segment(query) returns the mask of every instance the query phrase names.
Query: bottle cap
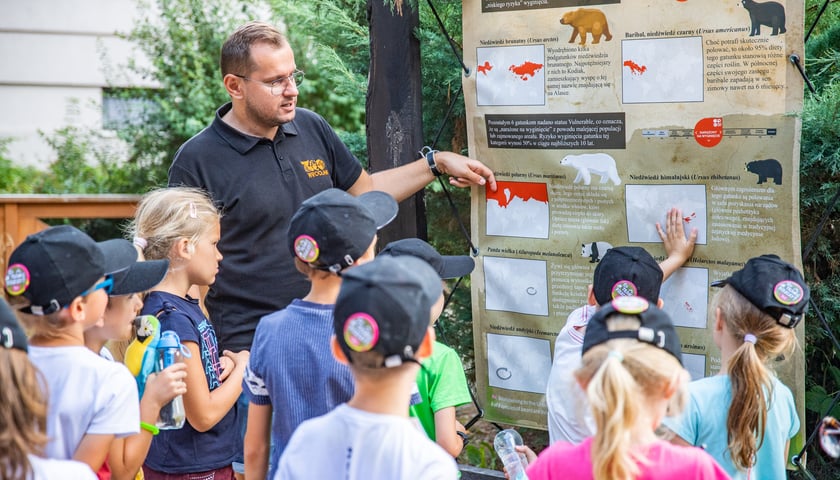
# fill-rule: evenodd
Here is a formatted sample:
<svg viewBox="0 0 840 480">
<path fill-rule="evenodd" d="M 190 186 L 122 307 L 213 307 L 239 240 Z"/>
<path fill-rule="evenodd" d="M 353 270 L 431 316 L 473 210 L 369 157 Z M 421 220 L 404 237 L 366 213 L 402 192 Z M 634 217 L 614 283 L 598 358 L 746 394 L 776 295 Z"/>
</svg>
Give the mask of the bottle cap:
<svg viewBox="0 0 840 480">
<path fill-rule="evenodd" d="M 181 344 L 180 339 L 176 332 L 169 330 L 162 332 L 158 343 L 157 348 L 161 349 L 170 348 L 180 348 Z"/>
</svg>

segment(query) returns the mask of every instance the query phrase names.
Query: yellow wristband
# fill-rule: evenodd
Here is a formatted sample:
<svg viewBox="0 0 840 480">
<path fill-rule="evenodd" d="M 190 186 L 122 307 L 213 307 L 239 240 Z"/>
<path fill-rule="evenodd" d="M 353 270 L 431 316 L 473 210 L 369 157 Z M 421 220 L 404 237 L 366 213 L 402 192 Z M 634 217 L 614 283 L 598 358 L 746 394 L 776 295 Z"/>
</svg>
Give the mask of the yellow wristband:
<svg viewBox="0 0 840 480">
<path fill-rule="evenodd" d="M 153 435 L 158 435 L 160 431 L 160 429 L 156 426 L 152 424 L 145 422 L 140 421 L 140 428 L 149 432 Z"/>
</svg>

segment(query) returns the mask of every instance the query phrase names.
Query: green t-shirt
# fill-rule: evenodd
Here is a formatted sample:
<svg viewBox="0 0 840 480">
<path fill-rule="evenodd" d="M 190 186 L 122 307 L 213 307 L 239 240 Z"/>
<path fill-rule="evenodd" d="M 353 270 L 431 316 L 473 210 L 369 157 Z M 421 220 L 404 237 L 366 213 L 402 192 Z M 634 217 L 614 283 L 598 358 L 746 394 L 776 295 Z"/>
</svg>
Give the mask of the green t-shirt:
<svg viewBox="0 0 840 480">
<path fill-rule="evenodd" d="M 434 412 L 447 407 L 455 407 L 472 402 L 463 368 L 457 353 L 451 348 L 435 340 L 433 347 L 432 355 L 422 362 L 424 368 L 419 371 L 416 381 L 422 402 L 410 407 L 410 415 L 419 420 L 430 439 L 435 440 Z"/>
</svg>

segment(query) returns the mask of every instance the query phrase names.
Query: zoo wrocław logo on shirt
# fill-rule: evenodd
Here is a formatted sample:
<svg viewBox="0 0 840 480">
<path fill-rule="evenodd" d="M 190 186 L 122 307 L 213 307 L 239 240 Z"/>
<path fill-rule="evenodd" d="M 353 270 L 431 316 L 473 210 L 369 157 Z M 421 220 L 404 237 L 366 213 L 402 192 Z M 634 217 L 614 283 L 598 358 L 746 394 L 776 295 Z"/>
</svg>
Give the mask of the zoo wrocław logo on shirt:
<svg viewBox="0 0 840 480">
<path fill-rule="evenodd" d="M 316 159 L 312 160 L 304 160 L 300 162 L 303 167 L 309 178 L 313 178 L 323 176 L 328 176 L 329 172 L 326 166 L 324 161 L 320 159 Z"/>
</svg>

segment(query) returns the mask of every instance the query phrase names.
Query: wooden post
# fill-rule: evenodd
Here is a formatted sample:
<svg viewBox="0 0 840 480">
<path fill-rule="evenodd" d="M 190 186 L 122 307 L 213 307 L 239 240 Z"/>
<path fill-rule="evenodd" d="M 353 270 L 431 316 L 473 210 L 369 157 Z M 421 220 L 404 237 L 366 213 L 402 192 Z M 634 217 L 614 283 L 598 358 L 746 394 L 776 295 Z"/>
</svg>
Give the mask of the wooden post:
<svg viewBox="0 0 840 480">
<path fill-rule="evenodd" d="M 370 170 L 374 172 L 410 163 L 420 158 L 417 151 L 424 145 L 422 126 L 422 94 L 419 41 L 414 37 L 414 30 L 419 24 L 419 12 L 403 0 L 393 11 L 390 3 L 382 0 L 368 0 L 368 8 L 370 31 L 370 69 L 366 108 L 367 112 L 367 139 Z M 426 239 L 425 201 L 422 190 L 401 203 L 398 217 L 387 227 L 380 232 L 379 246 L 396 239 L 412 237 Z"/>
</svg>

